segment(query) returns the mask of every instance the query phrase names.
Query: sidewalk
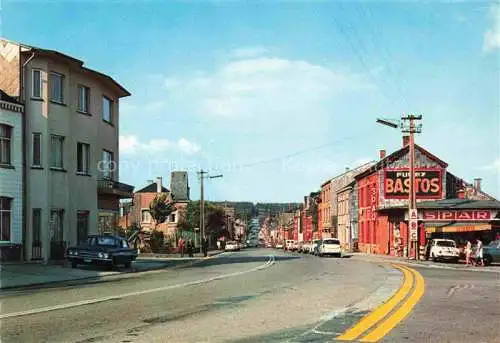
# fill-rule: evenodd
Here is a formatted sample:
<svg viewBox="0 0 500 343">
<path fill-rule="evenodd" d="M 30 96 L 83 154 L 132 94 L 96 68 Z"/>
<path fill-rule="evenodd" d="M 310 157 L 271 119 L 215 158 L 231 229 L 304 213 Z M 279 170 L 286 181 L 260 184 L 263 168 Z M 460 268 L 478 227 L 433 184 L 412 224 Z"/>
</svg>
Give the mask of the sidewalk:
<svg viewBox="0 0 500 343">
<path fill-rule="evenodd" d="M 60 283 L 77 281 L 84 282 L 99 282 L 131 276 L 143 272 L 169 268 L 176 268 L 200 262 L 204 260 L 203 255 L 198 253 L 192 258 L 187 257 L 181 258 L 179 254 L 175 255 L 168 254 L 140 254 L 130 269 L 120 268 L 113 270 L 108 270 L 104 267 L 98 267 L 90 265 L 86 266 L 82 265 L 74 269 L 67 265 L 48 265 L 37 263 L 18 263 L 0 264 L 0 290 L 41 286 Z M 223 251 L 209 251 L 209 258 L 219 254 Z"/>
<path fill-rule="evenodd" d="M 465 271 L 483 272 L 487 272 L 500 273 L 500 265 L 494 264 L 489 266 L 481 267 L 473 267 L 464 265 L 466 264 L 462 260 L 461 263 L 447 263 L 435 262 L 428 260 L 409 260 L 405 257 L 401 257 L 384 255 L 376 255 L 364 253 L 348 253 L 350 256 L 368 260 L 375 260 L 387 262 L 391 262 L 404 264 L 412 266 L 423 267 L 428 268 L 447 269 Z"/>
</svg>

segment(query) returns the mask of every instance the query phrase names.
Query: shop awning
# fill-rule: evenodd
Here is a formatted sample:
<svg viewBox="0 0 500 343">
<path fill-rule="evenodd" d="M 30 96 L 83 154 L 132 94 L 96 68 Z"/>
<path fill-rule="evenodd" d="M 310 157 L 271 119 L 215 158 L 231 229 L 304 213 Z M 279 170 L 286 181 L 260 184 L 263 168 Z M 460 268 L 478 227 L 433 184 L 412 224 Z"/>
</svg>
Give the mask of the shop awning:
<svg viewBox="0 0 500 343">
<path fill-rule="evenodd" d="M 491 230 L 492 225 L 488 223 L 451 223 L 447 224 L 443 223 L 425 223 L 425 229 L 426 233 L 457 232 L 467 232 L 482 231 Z"/>
</svg>

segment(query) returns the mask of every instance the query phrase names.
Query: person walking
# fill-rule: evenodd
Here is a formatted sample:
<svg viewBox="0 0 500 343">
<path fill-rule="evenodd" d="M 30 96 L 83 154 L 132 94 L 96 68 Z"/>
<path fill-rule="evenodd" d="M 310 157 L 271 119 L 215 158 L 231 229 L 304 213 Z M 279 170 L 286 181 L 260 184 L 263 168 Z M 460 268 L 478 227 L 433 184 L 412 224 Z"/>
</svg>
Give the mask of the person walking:
<svg viewBox="0 0 500 343">
<path fill-rule="evenodd" d="M 206 236 L 202 238 L 202 250 L 205 258 L 206 256 L 207 258 L 208 252 L 208 239 Z"/>
<path fill-rule="evenodd" d="M 189 257 L 193 257 L 193 253 L 194 247 L 193 240 L 191 239 L 190 238 L 187 244 L 187 252 Z"/>
<path fill-rule="evenodd" d="M 179 251 L 181 255 L 181 257 L 184 257 L 185 243 L 184 239 L 181 236 L 178 242 L 178 245 Z"/>
<path fill-rule="evenodd" d="M 479 239 L 477 239 L 476 250 L 476 261 L 479 262 L 480 262 L 481 266 L 484 267 L 483 250 L 483 244 L 481 240 Z"/>
<path fill-rule="evenodd" d="M 472 245 L 470 241 L 468 239 L 464 250 L 465 254 L 466 262 L 466 266 L 472 265 L 471 257 L 472 251 Z"/>
</svg>

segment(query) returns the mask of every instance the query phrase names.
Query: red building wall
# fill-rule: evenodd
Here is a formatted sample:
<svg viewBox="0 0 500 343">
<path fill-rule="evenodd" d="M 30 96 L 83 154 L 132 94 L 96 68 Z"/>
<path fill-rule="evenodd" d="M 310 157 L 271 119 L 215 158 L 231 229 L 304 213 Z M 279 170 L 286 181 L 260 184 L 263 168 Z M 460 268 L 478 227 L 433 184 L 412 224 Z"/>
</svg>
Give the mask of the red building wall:
<svg viewBox="0 0 500 343">
<path fill-rule="evenodd" d="M 377 231 L 377 223 L 378 215 L 377 210 L 379 202 L 379 173 L 377 172 L 363 178 L 358 181 L 358 199 L 359 221 L 359 247 L 360 251 L 369 253 L 373 251 L 378 242 L 383 239 L 381 233 Z"/>
</svg>

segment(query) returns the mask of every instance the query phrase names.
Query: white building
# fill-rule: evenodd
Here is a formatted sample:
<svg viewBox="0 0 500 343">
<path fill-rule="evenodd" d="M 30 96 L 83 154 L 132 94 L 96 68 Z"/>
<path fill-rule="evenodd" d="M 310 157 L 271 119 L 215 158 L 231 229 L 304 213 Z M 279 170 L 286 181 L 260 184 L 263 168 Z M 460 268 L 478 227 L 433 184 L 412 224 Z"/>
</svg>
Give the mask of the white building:
<svg viewBox="0 0 500 343">
<path fill-rule="evenodd" d="M 23 106 L 0 89 L 0 248 L 2 259 L 13 259 L 18 260 L 22 258 L 23 228 L 23 177 L 24 173 L 23 166 Z"/>
</svg>

